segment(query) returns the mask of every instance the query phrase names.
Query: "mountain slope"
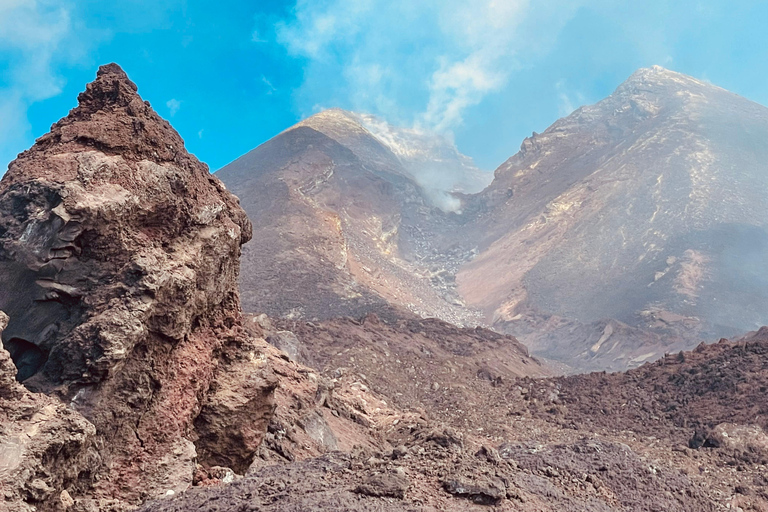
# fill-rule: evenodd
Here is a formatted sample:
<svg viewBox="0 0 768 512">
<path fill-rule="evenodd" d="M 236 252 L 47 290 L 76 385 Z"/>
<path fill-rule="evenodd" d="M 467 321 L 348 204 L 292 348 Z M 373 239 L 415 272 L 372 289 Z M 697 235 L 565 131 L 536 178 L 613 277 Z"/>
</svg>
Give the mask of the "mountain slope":
<svg viewBox="0 0 768 512">
<path fill-rule="evenodd" d="M 331 318 L 339 316 L 358 316 L 391 303 L 423 315 L 436 316 L 457 323 L 478 323 L 473 314 L 462 306 L 447 283 L 432 284 L 441 279 L 423 259 L 431 250 L 429 238 L 437 219 L 445 219 L 448 214 L 439 208 L 440 197 L 448 197 L 446 189 L 428 191 L 417 183 L 419 176 L 414 161 L 426 159 L 429 152 L 442 151 L 435 159 L 466 169 L 468 174 L 479 172 L 456 152 L 451 156 L 447 143 L 423 145 L 411 134 L 381 126 L 398 137 L 399 156 L 388 144 L 368 130 L 356 114 L 334 109 L 316 115 L 286 131 L 220 170 L 217 174 L 239 198 L 254 224 L 254 242 L 245 246 L 243 258 L 242 297 L 246 310 L 293 318 Z"/>
<path fill-rule="evenodd" d="M 768 109 L 724 90 L 680 74 L 657 67 L 637 71 L 607 99 L 577 111 L 523 142 L 521 150 L 496 170 L 493 185 L 469 201 L 472 218 L 462 236 L 479 245 L 481 254 L 458 272 L 459 289 L 463 298 L 509 332 L 522 333 L 538 315 L 554 315 L 590 324 L 612 318 L 632 327 L 690 340 L 728 336 L 768 323 L 768 272 L 763 263 L 768 255 L 768 198 L 764 193 L 768 184 Z M 596 338 L 569 355 L 589 360 L 614 347 L 614 340 L 595 347 Z M 536 335 L 523 337 L 537 353 Z M 546 351 L 551 357 L 564 351 L 555 345 Z M 611 357 L 624 357 L 619 348 Z M 664 354 L 657 350 L 648 358 Z"/>
<path fill-rule="evenodd" d="M 538 356 L 558 360 L 576 370 L 622 369 L 723 336 L 734 336 L 768 323 L 768 231 L 768 144 L 768 109 L 717 87 L 659 67 L 638 70 L 609 97 L 594 105 L 583 107 L 524 141 L 519 152 L 499 167 L 487 189 L 481 173 L 446 140 L 414 130 L 397 128 L 369 116 L 334 109 L 312 116 L 224 168 L 217 174 L 242 201 L 255 226 L 254 241 L 244 248 L 242 291 L 246 310 L 293 318 L 331 318 L 341 315 L 359 316 L 390 304 L 462 325 L 482 324 L 519 337 Z"/>
</svg>

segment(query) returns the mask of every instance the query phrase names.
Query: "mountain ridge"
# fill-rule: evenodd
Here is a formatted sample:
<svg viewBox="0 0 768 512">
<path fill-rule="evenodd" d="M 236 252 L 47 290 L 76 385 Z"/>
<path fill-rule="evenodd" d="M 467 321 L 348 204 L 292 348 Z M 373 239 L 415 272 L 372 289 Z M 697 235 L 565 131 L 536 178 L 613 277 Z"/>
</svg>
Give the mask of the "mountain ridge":
<svg viewBox="0 0 768 512">
<path fill-rule="evenodd" d="M 293 129 L 311 126 L 330 133 L 358 157 L 347 169 L 375 170 L 385 182 L 394 182 L 389 172 L 405 180 L 378 199 L 370 200 L 361 191 L 356 217 L 367 217 L 366 204 L 401 204 L 393 209 L 375 206 L 368 218 L 385 219 L 374 238 L 386 238 L 386 249 L 374 259 L 355 267 L 352 257 L 341 271 L 359 289 L 367 289 L 382 300 L 421 314 L 464 324 L 481 323 L 521 337 L 540 356 L 561 358 L 586 369 L 619 368 L 697 344 L 699 340 L 739 334 L 767 322 L 756 306 L 768 301 L 753 285 L 745 298 L 728 281 L 743 283 L 750 279 L 735 268 L 746 262 L 762 280 L 757 265 L 763 250 L 749 239 L 762 240 L 767 204 L 759 192 L 766 185 L 760 170 L 768 155 L 756 142 L 768 134 L 768 109 L 703 81 L 656 66 L 637 70 L 600 103 L 584 106 L 523 141 L 519 151 L 496 169 L 492 183 L 475 193 L 451 193 L 452 206 L 442 208 L 416 176 L 385 143 L 388 127 L 380 137 L 369 130 L 361 115 L 334 109 L 311 117 Z M 373 279 L 366 269 L 393 264 L 405 272 L 398 278 Z M 346 214 L 343 201 L 322 202 L 324 211 Z M 717 293 L 736 305 L 725 313 L 717 304 Z M 352 223 L 339 233 L 344 240 L 360 232 Z M 247 201 L 251 191 L 235 186 L 235 192 Z M 737 253 L 743 248 L 749 253 L 742 262 Z M 592 353 L 594 345 L 612 354 Z M 610 343 L 598 342 L 609 330 Z M 717 249 L 725 239 L 733 248 Z M 351 194 L 351 189 L 338 189 L 342 196 Z M 740 320 L 728 323 L 729 314 Z M 337 186 L 328 181 L 326 191 Z"/>
</svg>

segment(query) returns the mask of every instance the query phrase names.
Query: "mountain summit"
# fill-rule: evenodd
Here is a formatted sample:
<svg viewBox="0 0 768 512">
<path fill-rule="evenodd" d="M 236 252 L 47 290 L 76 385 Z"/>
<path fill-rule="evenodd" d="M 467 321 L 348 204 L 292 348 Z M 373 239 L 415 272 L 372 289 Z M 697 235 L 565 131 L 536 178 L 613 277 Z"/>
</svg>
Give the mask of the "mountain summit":
<svg viewBox="0 0 768 512">
<path fill-rule="evenodd" d="M 432 204 L 445 211 L 460 210 L 461 202 L 453 193 L 469 194 L 479 192 L 490 184 L 493 175 L 476 167 L 470 158 L 460 153 L 454 144 L 444 137 L 432 132 L 418 129 L 397 127 L 370 114 L 356 113 L 334 108 L 319 113 L 301 122 L 297 126 L 307 126 L 327 135 L 353 150 L 363 160 L 377 161 L 377 157 L 389 162 L 395 167 L 399 168 L 422 188 Z M 371 150 L 371 144 L 364 139 L 372 139 L 387 151 L 383 154 Z"/>
<path fill-rule="evenodd" d="M 768 322 L 768 274 L 761 263 L 768 257 L 768 200 L 763 192 L 768 184 L 768 109 L 708 83 L 657 66 L 638 70 L 606 99 L 576 111 L 523 141 L 520 151 L 496 169 L 492 183 L 448 195 L 452 207 L 441 206 L 430 186 L 445 168 L 447 184 L 472 179 L 474 168 L 455 149 L 410 130 L 398 129 L 364 115 L 332 110 L 315 115 L 222 169 L 219 174 L 269 236 L 272 250 L 244 259 L 243 294 L 247 309 L 310 317 L 343 312 L 360 312 L 381 303 L 393 303 L 419 313 L 461 323 L 481 322 L 521 337 L 535 352 L 579 368 L 623 369 L 714 337 L 737 335 Z M 289 306 L 281 288 L 300 282 L 303 295 L 312 297 L 320 289 L 322 307 Z M 262 277 L 280 276 L 279 285 L 264 288 Z M 261 289 L 249 283 L 258 274 Z"/>
<path fill-rule="evenodd" d="M 638 70 L 609 97 L 594 105 L 584 107 L 523 142 L 520 152 L 496 169 L 493 185 L 472 200 L 473 219 L 467 232 L 482 253 L 458 273 L 459 290 L 469 304 L 482 309 L 489 319 L 518 334 L 526 333 L 533 349 L 540 348 L 532 331 L 540 315 L 573 319 L 586 324 L 612 319 L 671 338 L 678 336 L 693 340 L 733 335 L 768 323 L 768 273 L 762 263 L 768 256 L 768 200 L 763 192 L 768 184 L 768 109 L 710 84 L 658 67 Z M 545 351 L 588 360 L 610 351 L 609 359 L 626 357 L 613 341 L 598 344 L 600 332 L 577 348 L 567 349 L 568 335 Z M 647 359 L 662 353 L 646 350 Z"/>
<path fill-rule="evenodd" d="M 242 292 L 245 309 L 294 318 L 328 318 L 361 314 L 393 304 L 424 316 L 435 316 L 459 324 L 479 322 L 477 315 L 463 306 L 450 285 L 443 282 L 443 268 L 432 265 L 423 255 L 432 252 L 433 232 L 441 231 L 440 222 L 453 214 L 462 193 L 481 190 L 490 180 L 490 173 L 482 173 L 446 139 L 414 130 L 396 128 L 370 116 L 334 109 L 317 114 L 289 129 L 215 173 L 238 196 L 253 222 L 255 243 L 244 246 Z M 435 179 L 435 171 L 443 168 L 447 172 L 444 180 Z"/>
</svg>

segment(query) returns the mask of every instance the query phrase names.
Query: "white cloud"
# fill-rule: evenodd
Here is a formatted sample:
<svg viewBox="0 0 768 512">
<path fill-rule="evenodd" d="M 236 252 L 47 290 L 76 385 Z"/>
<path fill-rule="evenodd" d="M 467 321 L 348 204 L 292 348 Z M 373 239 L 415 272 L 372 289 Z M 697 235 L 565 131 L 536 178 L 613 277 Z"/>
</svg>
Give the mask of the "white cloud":
<svg viewBox="0 0 768 512">
<path fill-rule="evenodd" d="M 277 41 L 293 56 L 307 59 L 304 84 L 296 96 L 308 106 L 318 101 L 313 89 L 333 78 L 338 84 L 337 101 L 346 107 L 378 113 L 396 122 L 404 122 L 448 134 L 462 123 L 466 111 L 483 100 L 488 94 L 500 91 L 508 85 L 510 76 L 551 48 L 559 32 L 584 0 L 480 0 L 472 2 L 456 0 L 329 0 L 324 2 L 297 0 L 292 20 L 276 24 Z"/>
<path fill-rule="evenodd" d="M 69 8 L 62 2 L 54 3 L 32 0 L 0 0 L 0 50 L 7 59 L 8 65 L 6 85 L 0 89 L 0 166 L 0 174 L 5 171 L 6 165 L 31 143 L 30 125 L 27 116 L 27 109 L 31 103 L 52 97 L 60 92 L 64 83 L 63 78 L 54 71 L 53 61 L 67 59 L 71 53 L 61 49 L 62 42 L 72 34 L 72 24 Z"/>
<path fill-rule="evenodd" d="M 145 31 L 164 24 L 181 0 L 169 0 L 160 4 L 146 0 L 132 0 L 128 2 L 107 3 L 96 0 L 0 0 L 0 57 L 5 65 L 0 94 L 0 175 L 4 172 L 8 163 L 20 152 L 30 146 L 34 138 L 28 116 L 28 109 L 34 103 L 60 94 L 66 82 L 62 72 L 71 67 L 86 64 L 93 67 L 89 51 L 102 42 L 110 39 L 116 31 L 134 33 Z"/>
<path fill-rule="evenodd" d="M 176 99 L 171 99 L 166 102 L 166 106 L 168 107 L 171 118 L 172 117 L 178 112 L 181 106 L 181 101 L 180 101 Z"/>
</svg>

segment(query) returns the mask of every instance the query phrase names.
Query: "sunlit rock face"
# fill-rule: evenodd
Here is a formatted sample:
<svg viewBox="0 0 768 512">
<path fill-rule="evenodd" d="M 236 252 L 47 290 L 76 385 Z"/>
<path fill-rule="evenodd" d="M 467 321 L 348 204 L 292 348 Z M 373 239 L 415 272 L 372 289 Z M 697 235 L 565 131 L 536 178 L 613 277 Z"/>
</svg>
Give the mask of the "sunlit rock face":
<svg viewBox="0 0 768 512">
<path fill-rule="evenodd" d="M 541 315 L 575 320 L 584 325 L 595 324 L 595 334 L 574 348 L 564 328 L 559 345 L 548 338 L 546 352 L 553 357 L 614 361 L 617 369 L 638 356 L 640 362 L 660 356 L 670 346 L 627 350 L 616 338 L 597 343 L 605 333 L 605 319 L 613 318 L 625 325 L 689 343 L 744 332 L 768 322 L 768 231 L 768 143 L 768 109 L 714 86 L 655 66 L 637 71 L 609 97 L 595 105 L 584 107 L 524 141 L 520 151 L 496 170 L 493 184 L 465 208 L 473 218 L 465 234 L 481 253 L 457 274 L 461 296 L 484 311 L 488 319 L 523 337 L 536 353 L 542 335 L 533 332 Z"/>
<path fill-rule="evenodd" d="M 254 225 L 254 241 L 244 246 L 241 287 L 244 309 L 280 317 L 313 319 L 363 315 L 370 311 L 382 311 L 390 303 L 421 315 L 436 316 L 458 324 L 477 324 L 479 317 L 463 307 L 450 282 L 444 282 L 446 266 L 433 260 L 440 251 L 434 238 L 456 217 L 462 191 L 479 191 L 489 180 L 448 142 L 436 136 L 393 127 L 372 117 L 334 109 L 319 113 L 289 129 L 215 173 L 239 197 Z M 450 179 L 440 181 L 433 176 L 439 166 L 450 172 Z"/>
<path fill-rule="evenodd" d="M 13 162 L 0 183 L 0 307 L 10 318 L 1 338 L 17 369 L 16 377 L 27 389 L 55 396 L 95 426 L 89 466 L 83 469 L 81 490 L 94 485 L 91 495 L 137 502 L 145 497 L 183 489 L 191 484 L 196 463 L 211 460 L 241 468 L 252 459 L 272 410 L 269 396 L 276 383 L 241 329 L 238 289 L 240 246 L 251 238 L 251 225 L 236 199 L 195 157 L 186 152 L 181 137 L 138 96 L 136 87 L 116 64 L 100 67 L 97 77 L 79 97 L 79 105 Z M 239 459 L 222 455 L 219 450 L 230 442 L 225 433 L 214 440 L 195 430 L 193 423 L 228 425 L 230 417 L 250 415 L 249 436 L 241 436 Z M 224 399 L 208 392 L 230 370 L 248 376 L 228 385 L 238 404 L 226 404 Z M 236 424 L 225 431 L 240 436 Z"/>
</svg>

